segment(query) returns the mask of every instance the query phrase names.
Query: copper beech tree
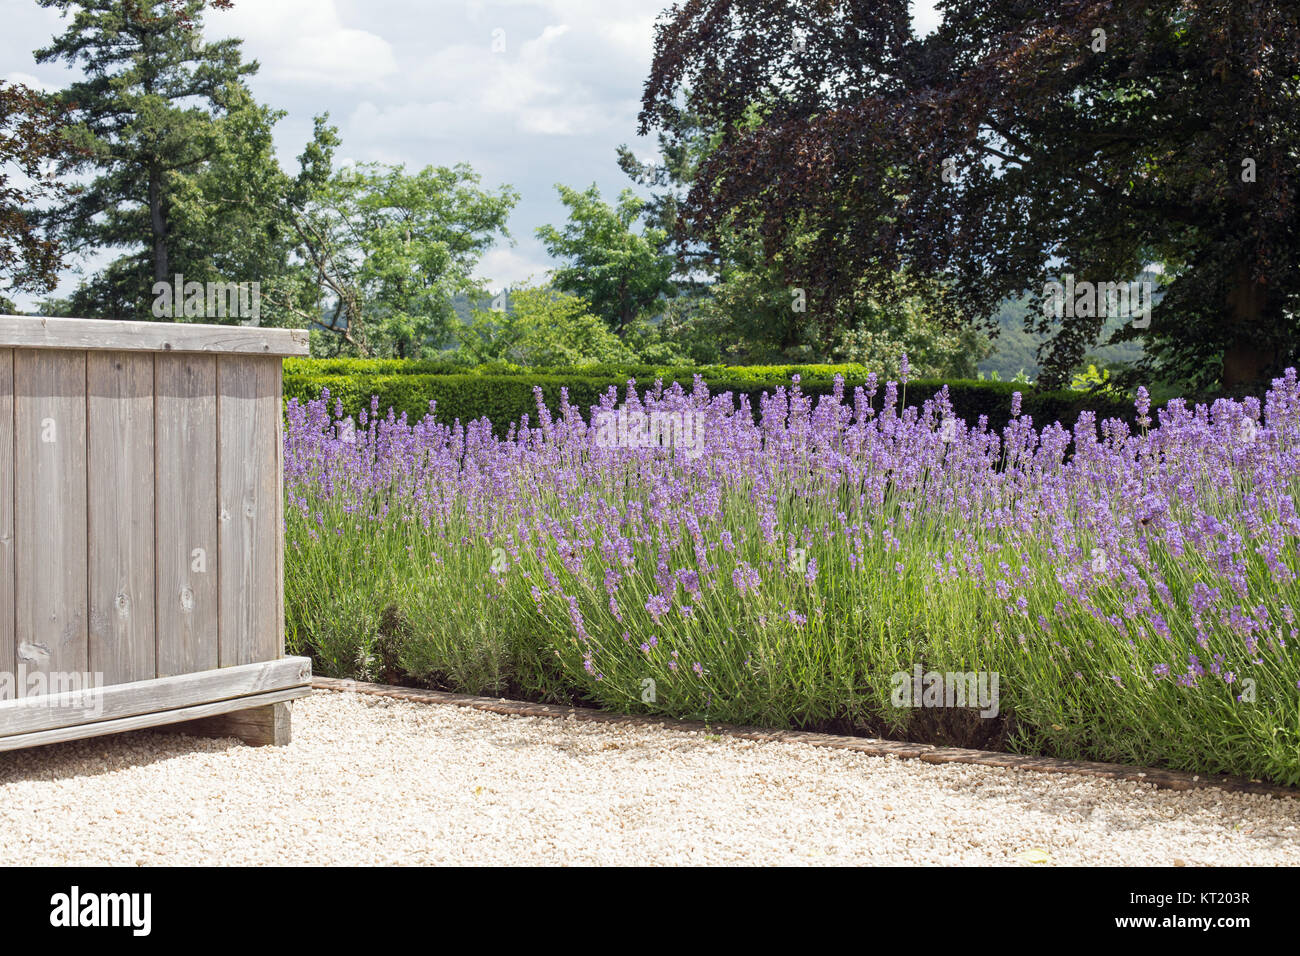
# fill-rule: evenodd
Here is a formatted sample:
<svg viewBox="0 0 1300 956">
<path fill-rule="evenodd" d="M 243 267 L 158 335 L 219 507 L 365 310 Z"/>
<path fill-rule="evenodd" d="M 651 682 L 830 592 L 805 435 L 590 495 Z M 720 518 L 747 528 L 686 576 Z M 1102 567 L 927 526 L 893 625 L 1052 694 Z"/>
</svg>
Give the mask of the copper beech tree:
<svg viewBox="0 0 1300 956">
<path fill-rule="evenodd" d="M 55 163 L 73 152 L 65 137 L 66 111 L 42 93 L 22 84 L 0 82 L 0 286 L 19 290 L 48 291 L 56 285 L 64 251 L 60 243 L 44 234 L 33 211 L 40 203 L 65 198 L 71 189 L 57 175 Z"/>
<path fill-rule="evenodd" d="M 923 39 L 914 35 L 907 0 L 688 0 L 667 10 L 657 26 L 654 63 L 644 91 L 641 131 L 671 130 L 681 110 L 691 109 L 720 137 L 698 170 L 678 222 L 701 238 L 742 221 L 757 229 L 773 254 L 780 252 L 790 283 L 808 290 L 809 310 L 833 318 L 843 297 L 888 295 L 900 273 L 935 278 L 944 321 L 986 323 L 1006 298 L 1028 294 L 1036 301 L 1029 321 L 1048 337 L 1040 353 L 1047 381 L 1062 381 L 1097 342 L 1106 318 L 1089 308 L 1059 317 L 1042 308 L 1046 283 L 1069 272 L 1079 283 L 1131 282 L 1154 266 L 1160 271 L 1159 300 L 1146 328 L 1125 324 L 1115 339 L 1140 339 L 1146 354 L 1144 371 L 1196 388 L 1239 388 L 1267 377 L 1297 357 L 1300 244 L 1296 205 L 1300 147 L 1300 5 L 1291 0 L 939 0 L 942 25 Z"/>
</svg>

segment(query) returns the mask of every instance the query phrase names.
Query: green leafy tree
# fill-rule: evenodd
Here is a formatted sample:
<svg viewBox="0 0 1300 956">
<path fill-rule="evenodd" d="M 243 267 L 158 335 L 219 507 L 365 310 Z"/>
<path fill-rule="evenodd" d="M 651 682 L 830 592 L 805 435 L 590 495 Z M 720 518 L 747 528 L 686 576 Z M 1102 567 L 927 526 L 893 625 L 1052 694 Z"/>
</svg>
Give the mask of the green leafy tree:
<svg viewBox="0 0 1300 956">
<path fill-rule="evenodd" d="M 293 178 L 282 171 L 275 157 L 273 127 L 286 114 L 255 103 L 247 90 L 237 86 L 230 91 L 229 110 L 212 128 L 214 151 L 199 169 L 175 177 L 172 203 L 173 237 L 171 257 L 187 281 L 220 282 L 236 277 L 258 282 L 261 302 L 260 325 L 302 327 L 318 319 L 319 290 L 312 271 L 296 254 L 298 235 L 294 227 L 295 216 L 322 190 L 337 139 L 336 131 L 318 117 L 313 139 L 300 158 L 301 170 Z"/>
<path fill-rule="evenodd" d="M 901 355 L 907 354 L 912 374 L 917 377 L 949 379 L 972 379 L 977 376 L 979 362 L 992 350 L 989 338 L 979 330 L 970 326 L 951 328 L 934 321 L 923 304 L 923 298 L 915 297 L 883 308 L 870 299 L 863 300 L 853 323 L 830 326 L 824 351 L 830 361 L 858 363 L 890 375 L 899 374 Z M 822 330 L 823 326 L 811 326 L 815 330 Z"/>
<path fill-rule="evenodd" d="M 453 299 L 458 293 L 479 298 L 484 292 L 473 273 L 480 258 L 500 237 L 509 238 L 506 223 L 519 195 L 506 185 L 494 192 L 480 188 L 480 177 L 467 165 L 429 167 L 410 175 L 403 166 L 371 163 L 337 171 L 292 216 L 300 256 L 315 276 L 327 331 L 318 350 L 325 354 L 351 353 L 412 358 L 433 354 L 445 345 L 456 326 Z"/>
<path fill-rule="evenodd" d="M 805 288 L 790 285 L 783 275 L 787 252 L 783 250 L 766 260 L 757 242 L 740 248 L 729 243 L 710 296 L 698 302 L 694 323 L 711 330 L 721 348 L 720 361 L 737 364 L 854 362 L 886 372 L 895 371 L 904 352 L 917 375 L 941 378 L 967 378 L 975 376 L 978 363 L 992 349 L 988 336 L 972 326 L 952 326 L 934 317 L 923 281 L 896 274 L 886 297 L 876 298 L 866 282 L 852 293 L 829 302 L 813 299 Z M 818 313 L 831 310 L 829 318 Z"/>
<path fill-rule="evenodd" d="M 582 192 L 558 184 L 560 199 L 570 212 L 563 231 L 547 224 L 536 231 L 551 256 L 567 263 L 554 271 L 552 281 L 556 288 L 584 298 L 617 334 L 623 332 L 637 319 L 675 291 L 670 279 L 674 268 L 672 256 L 662 251 L 667 236 L 661 228 L 648 227 L 638 234 L 634 229 L 647 204 L 630 190 L 623 190 L 615 207 L 603 202 L 596 184 Z"/>
<path fill-rule="evenodd" d="M 62 297 L 48 296 L 38 302 L 36 314 L 40 316 L 59 317 L 65 317 L 73 314 L 71 299 Z"/>
<path fill-rule="evenodd" d="M 684 202 L 703 162 L 721 141 L 721 133 L 705 126 L 698 111 L 688 107 L 667 109 L 657 137 L 658 154 L 654 162 L 641 162 L 627 145 L 618 146 L 617 164 L 636 184 L 649 190 L 642 215 L 645 222 L 661 238 L 660 249 L 674 256 L 674 279 L 680 293 L 700 294 L 711 285 L 721 267 L 720 250 L 704 236 L 697 235 L 682 214 Z"/>
<path fill-rule="evenodd" d="M 653 190 L 645 211 L 647 221 L 670 236 L 664 247 L 674 253 L 677 272 L 674 279 L 685 298 L 670 302 L 657 326 L 661 339 L 700 361 L 741 363 L 858 361 L 883 369 L 896 366 L 904 350 L 912 358 L 913 366 L 935 376 L 962 377 L 973 375 L 979 358 L 988 352 L 987 337 L 975 330 L 955 328 L 927 306 L 940 295 L 933 285 L 893 275 L 884 300 L 864 282 L 833 298 L 817 299 L 797 267 L 816 237 L 810 228 L 789 230 L 779 245 L 771 246 L 751 221 L 735 215 L 711 230 L 701 232 L 683 212 L 683 201 L 707 160 L 724 138 L 716 129 L 706 128 L 699 109 L 669 107 L 658 135 L 660 157 L 654 164 L 641 163 L 625 145 L 618 150 L 619 164 L 630 177 Z M 750 111 L 741 122 L 752 130 L 762 124 L 759 111 Z"/>
<path fill-rule="evenodd" d="M 807 312 L 795 308 L 794 291 L 782 272 L 780 250 L 769 253 L 759 237 L 739 223 L 702 235 L 682 213 L 683 203 L 705 160 L 721 140 L 721 134 L 703 124 L 699 111 L 688 106 L 668 110 L 658 136 L 658 155 L 653 164 L 640 161 L 627 145 L 618 147 L 618 165 L 636 183 L 651 190 L 642 212 L 650 234 L 660 239 L 660 250 L 673 257 L 673 281 L 678 293 L 661 308 L 657 323 L 643 322 L 635 333 L 647 349 L 652 340 L 703 363 L 809 359 L 805 331 Z"/>
<path fill-rule="evenodd" d="M 638 360 L 638 355 L 614 334 L 583 298 L 546 286 L 537 287 L 525 285 L 509 291 L 507 308 L 494 311 L 475 310 L 472 320 L 457 330 L 461 356 L 473 364 L 504 362 L 526 367 L 632 363 Z"/>
</svg>

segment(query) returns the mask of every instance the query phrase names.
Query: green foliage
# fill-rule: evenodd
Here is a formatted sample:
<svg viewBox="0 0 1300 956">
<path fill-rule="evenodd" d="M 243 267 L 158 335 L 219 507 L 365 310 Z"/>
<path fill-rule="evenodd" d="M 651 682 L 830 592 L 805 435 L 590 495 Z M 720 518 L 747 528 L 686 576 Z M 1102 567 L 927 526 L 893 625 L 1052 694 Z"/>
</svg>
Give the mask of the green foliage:
<svg viewBox="0 0 1300 956">
<path fill-rule="evenodd" d="M 947 315 L 986 325 L 1009 298 L 1042 292 L 1049 277 L 1066 272 L 1087 283 L 1132 281 L 1156 263 L 1168 278 L 1148 323 L 1126 325 L 1110 342 L 1141 343 L 1148 369 L 1194 389 L 1264 383 L 1300 356 L 1300 232 L 1295 198 L 1300 188 L 1300 6 L 1292 2 L 1126 2 L 1026 3 L 944 0 L 940 25 L 925 37 L 914 36 L 903 0 L 874 3 L 684 3 L 673 6 L 657 29 L 654 60 L 644 88 L 640 133 L 677 138 L 691 124 L 723 136 L 691 173 L 691 188 L 677 212 L 700 238 L 725 235 L 741 221 L 789 259 L 786 268 L 820 310 L 854 297 L 865 281 L 875 293 L 887 292 L 899 271 L 943 280 Z M 1058 318 L 1040 315 L 1033 331 L 1043 339 L 1041 378 L 1063 384 L 1100 341 L 1105 316 L 1073 309 Z M 806 41 L 793 54 L 791 36 Z"/>
<path fill-rule="evenodd" d="M 273 121 L 265 111 L 252 120 L 240 115 L 256 110 L 242 83 L 258 67 L 242 60 L 239 39 L 201 42 L 201 19 L 207 0 L 143 0 L 127 4 L 112 0 L 38 0 L 42 6 L 73 14 L 64 33 L 34 55 L 39 63 L 61 60 L 80 67 L 84 76 L 57 94 L 73 121 L 67 136 L 77 152 L 60 167 L 65 172 L 91 175 L 81 192 L 41 215 L 49 234 L 76 250 L 130 250 L 76 292 L 71 307 L 80 314 L 108 318 L 149 318 L 152 282 L 168 280 L 205 262 L 215 269 L 223 243 L 232 250 L 245 238 L 234 231 L 247 220 L 243 214 L 231 227 L 204 239 L 202 255 L 192 254 L 196 233 L 182 230 L 182 224 L 199 216 L 198 205 L 215 197 L 194 183 L 214 162 L 230 161 L 245 147 L 240 138 L 253 126 Z M 234 197 L 221 197 L 221 210 L 210 210 L 212 222 L 235 211 Z M 243 169 L 254 185 L 264 178 L 265 170 Z M 226 275 L 227 281 L 254 281 L 259 275 Z M 266 158 L 256 141 L 250 154 Z"/>
<path fill-rule="evenodd" d="M 847 392 L 865 383 L 872 369 L 859 365 L 769 366 L 718 366 L 590 365 L 528 369 L 498 365 L 466 370 L 445 362 L 371 362 L 352 360 L 322 362 L 298 359 L 285 361 L 284 397 L 305 402 L 319 398 L 324 388 L 349 416 L 371 409 L 374 396 L 380 415 L 392 411 L 416 421 L 428 413 L 433 402 L 437 420 L 446 424 L 487 418 L 501 435 L 526 415 L 534 426 L 537 422 L 536 387 L 553 414 L 560 406 L 561 393 L 567 391 L 570 402 L 586 411 L 612 388 L 623 401 L 630 378 L 645 388 L 660 380 L 666 386 L 676 381 L 689 390 L 698 374 L 713 394 L 728 392 L 748 399 L 752 412 L 760 413 L 762 394 L 789 387 L 795 375 L 804 394 L 821 395 L 832 393 L 836 375 L 842 375 Z M 1008 421 L 1013 392 L 1022 392 L 1023 412 L 1041 426 L 1056 421 L 1073 426 L 1081 410 L 1094 409 L 1099 420 L 1109 417 L 1132 419 L 1132 405 L 1122 399 L 1066 390 L 1047 390 L 1003 382 L 955 380 L 946 383 L 955 412 L 973 424 L 986 415 L 990 428 L 999 429 Z M 919 405 L 945 385 L 944 381 L 915 379 L 906 386 L 906 403 Z M 874 405 L 880 409 L 883 396 L 883 375 Z"/>
<path fill-rule="evenodd" d="M 1088 391 L 1099 391 L 1110 387 L 1111 372 L 1106 368 L 1099 369 L 1095 363 L 1089 363 L 1084 371 L 1075 374 L 1070 386 L 1073 390 Z"/>
<path fill-rule="evenodd" d="M 227 91 L 227 113 L 219 118 L 212 130 L 213 151 L 208 161 L 195 170 L 177 175 L 172 206 L 172 263 L 188 282 L 257 281 L 261 300 L 259 325 L 297 328 L 306 324 L 318 298 L 310 270 L 300 268 L 294 257 L 294 237 L 290 219 L 285 214 L 294 192 L 312 175 L 307 169 L 294 181 L 282 171 L 275 157 L 274 127 L 286 114 L 256 103 L 246 88 L 233 83 Z M 316 136 L 329 143 L 332 132 L 317 127 Z M 202 321 L 221 321 L 208 315 Z"/>
<path fill-rule="evenodd" d="M 1034 380 L 1028 374 L 1025 369 L 1021 368 L 1015 375 L 1007 380 L 1015 384 L 1026 385 L 1030 385 L 1034 384 Z M 1000 382 L 1004 381 L 999 371 L 995 370 L 986 374 L 984 371 L 980 371 L 977 376 L 978 381 Z"/>
<path fill-rule="evenodd" d="M 565 206 L 569 209 L 569 220 L 562 231 L 548 224 L 536 230 L 551 256 L 568 264 L 553 271 L 553 285 L 587 300 L 594 311 L 616 331 L 622 331 L 663 297 L 674 292 L 669 278 L 673 270 L 672 258 L 659 251 L 666 238 L 662 230 L 650 226 L 640 233 L 632 231 L 646 204 L 630 190 L 623 190 L 615 208 L 603 202 L 595 184 L 583 193 L 560 184 L 556 187 Z"/>
<path fill-rule="evenodd" d="M 696 112 L 688 108 L 675 111 L 658 135 L 658 155 L 653 163 L 642 163 L 626 144 L 616 150 L 618 166 L 640 187 L 649 189 L 651 194 L 645 204 L 644 217 L 648 225 L 664 236 L 663 251 L 671 252 L 675 262 L 674 277 L 680 287 L 690 288 L 702 281 L 711 282 L 716 278 L 719 264 L 718 250 L 700 242 L 690 234 L 689 224 L 681 216 L 682 201 L 691 183 L 695 181 L 701 164 L 716 148 L 721 138 L 717 130 L 706 127 Z"/>
<path fill-rule="evenodd" d="M 318 116 L 295 177 L 284 173 L 275 158 L 273 127 L 285 115 L 255 103 L 244 81 L 258 66 L 242 60 L 239 40 L 202 41 L 202 14 L 207 7 L 229 7 L 229 0 L 40 0 L 42 5 L 72 14 L 67 30 L 35 55 L 40 62 L 63 60 L 83 68 L 85 76 L 57 95 L 74 122 L 67 135 L 73 154 L 61 171 L 93 174 L 83 191 L 40 215 L 44 226 L 64 247 L 125 252 L 82 285 L 67 306 L 73 314 L 105 318 L 151 318 L 155 282 L 252 282 L 259 283 L 263 324 L 311 327 L 324 321 L 329 330 L 312 335 L 315 353 L 425 357 L 445 347 L 454 318 L 453 296 L 481 292 L 473 277 L 481 252 L 506 232 L 505 222 L 518 197 L 509 187 L 487 192 L 469 166 L 428 167 L 410 175 L 400 166 L 368 164 L 337 172 L 331 169 L 338 133 Z"/>
<path fill-rule="evenodd" d="M 592 314 L 585 299 L 552 288 L 524 286 L 509 290 L 507 307 L 499 311 L 474 311 L 472 321 L 456 328 L 454 333 L 459 345 L 457 357 L 465 356 L 475 366 L 487 362 L 504 362 L 533 367 L 555 365 L 575 366 L 634 361 L 638 355 L 614 334 L 600 318 Z"/>
<path fill-rule="evenodd" d="M 480 297 L 484 291 L 472 276 L 480 255 L 501 236 L 509 237 L 505 222 L 519 195 L 507 186 L 493 192 L 479 188 L 480 178 L 469 166 L 428 167 L 409 175 L 403 166 L 368 163 L 336 172 L 296 220 L 303 258 L 318 267 L 322 296 L 332 302 L 327 331 L 313 336 L 316 354 L 356 354 L 421 359 L 439 351 L 457 325 L 451 301 L 457 293 Z"/>
<path fill-rule="evenodd" d="M 820 315 L 807 311 L 806 295 L 798 280 L 788 280 L 785 274 L 787 258 L 786 249 L 768 254 L 759 238 L 747 231 L 736 229 L 721 233 L 713 242 L 717 252 L 717 280 L 695 291 L 698 313 L 686 321 L 699 325 L 700 331 L 718 341 L 719 360 L 733 363 L 798 362 L 818 361 L 828 357 L 829 344 L 818 337 Z"/>
<path fill-rule="evenodd" d="M 856 317 L 848 321 L 831 323 L 828 337 L 833 344 L 829 356 L 834 360 L 860 363 L 897 375 L 899 356 L 906 354 L 914 374 L 919 377 L 968 379 L 976 376 L 978 361 L 989 353 L 991 346 L 987 336 L 971 326 L 953 328 L 946 326 L 927 306 L 927 298 L 917 295 L 887 306 L 869 297 L 859 307 Z"/>
<path fill-rule="evenodd" d="M 1033 324 L 1035 305 L 1028 296 L 1018 296 L 1003 302 L 994 319 L 998 334 L 993 338 L 991 352 L 979 362 L 979 371 L 987 373 L 998 373 L 1002 379 L 1009 380 L 1022 372 L 1030 379 L 1037 379 L 1041 373 L 1038 350 L 1050 342 L 1050 334 L 1038 333 L 1027 327 L 1026 318 Z M 1099 338 L 1104 343 L 1091 351 L 1097 360 L 1109 366 L 1125 365 L 1134 366 L 1142 361 L 1144 354 L 1140 341 L 1114 342 L 1115 337 L 1124 330 L 1125 321 L 1117 317 L 1108 317 L 1103 324 Z"/>
<path fill-rule="evenodd" d="M 632 361 L 649 364 L 678 366 L 717 363 L 719 359 L 715 338 L 709 337 L 706 329 L 698 329 L 705 334 L 695 336 L 685 332 L 684 328 L 669 321 L 666 314 L 656 321 L 640 318 L 623 332 L 622 339 L 632 354 Z"/>
<path fill-rule="evenodd" d="M 334 358 L 292 358 L 283 360 L 285 375 L 325 376 L 450 374 L 467 372 L 465 364 L 445 359 L 373 359 L 354 357 L 338 357 Z"/>
<path fill-rule="evenodd" d="M 889 374 L 897 374 L 900 355 L 907 354 L 915 374 L 937 378 L 966 378 L 975 376 L 978 363 L 991 350 L 987 335 L 969 326 L 951 327 L 932 311 L 925 295 L 901 293 L 890 302 L 868 297 L 836 306 L 834 317 L 808 310 L 803 290 L 783 279 L 781 259 L 765 260 L 756 248 L 745 260 L 733 247 L 715 282 L 667 302 L 648 342 L 625 336 L 643 358 L 651 358 L 650 344 L 664 346 L 663 361 L 671 361 L 674 354 L 686 364 L 801 364 L 822 362 L 863 364 Z M 896 281 L 899 289 L 919 285 L 900 276 Z"/>
<path fill-rule="evenodd" d="M 682 212 L 684 196 L 722 140 L 717 127 L 706 124 L 698 111 L 689 108 L 669 110 L 658 138 L 662 163 L 642 164 L 626 145 L 618 150 L 619 166 L 634 180 L 653 189 L 645 208 L 646 221 L 666 235 L 665 248 L 675 255 L 675 280 L 683 294 L 664 304 L 659 318 L 660 342 L 688 361 L 703 363 L 858 362 L 886 370 L 905 352 L 917 373 L 938 378 L 970 377 L 990 349 L 986 334 L 957 322 L 947 321 L 935 305 L 942 297 L 940 284 L 922 281 L 902 270 L 889 276 L 883 292 L 862 281 L 847 295 L 811 302 L 806 272 L 797 263 L 817 238 L 812 226 L 793 228 L 776 247 L 737 210 L 711 231 L 699 232 Z M 757 126 L 760 118 L 753 113 L 747 122 Z M 649 359 L 646 344 L 637 350 Z M 655 361 L 671 361 L 666 353 Z"/>
</svg>

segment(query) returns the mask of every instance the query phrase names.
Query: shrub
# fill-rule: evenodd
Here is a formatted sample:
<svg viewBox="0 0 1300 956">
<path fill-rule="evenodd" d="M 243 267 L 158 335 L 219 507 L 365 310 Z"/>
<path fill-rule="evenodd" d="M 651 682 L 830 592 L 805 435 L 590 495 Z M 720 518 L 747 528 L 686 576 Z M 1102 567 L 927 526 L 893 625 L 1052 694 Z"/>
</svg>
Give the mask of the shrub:
<svg viewBox="0 0 1300 956">
<path fill-rule="evenodd" d="M 533 388 L 540 388 L 543 401 L 553 415 L 559 413 L 563 393 L 583 414 L 613 387 L 622 401 L 626 399 L 629 378 L 645 389 L 660 380 L 667 387 L 675 382 L 689 388 L 697 374 L 715 395 L 730 392 L 736 400 L 746 399 L 755 414 L 761 407 L 761 395 L 789 385 L 797 375 L 803 393 L 814 396 L 832 394 L 837 374 L 843 377 L 846 391 L 867 383 L 872 371 L 861 365 L 761 366 L 607 366 L 553 367 L 528 370 L 510 366 L 464 369 L 446 363 L 419 361 L 336 359 L 332 360 L 289 360 L 285 362 L 284 397 L 304 403 L 317 399 L 328 388 L 332 405 L 341 402 L 343 414 L 352 417 L 372 408 L 372 399 L 378 397 L 377 410 L 384 415 L 389 408 L 415 422 L 424 417 L 435 402 L 435 419 L 444 424 L 488 418 L 499 436 L 527 415 L 536 423 L 537 407 Z M 989 427 L 999 431 L 1008 421 L 1012 393 L 1022 392 L 1024 413 L 1039 425 L 1074 422 L 1081 410 L 1095 410 L 1099 421 L 1112 416 L 1132 421 L 1132 406 L 1115 398 L 1067 390 L 1052 391 L 1003 382 L 960 380 L 946 383 L 955 415 L 972 422 L 987 415 Z M 918 380 L 906 385 L 907 402 L 927 401 L 946 384 L 935 380 Z M 884 397 L 878 393 L 874 399 L 878 412 Z"/>
</svg>

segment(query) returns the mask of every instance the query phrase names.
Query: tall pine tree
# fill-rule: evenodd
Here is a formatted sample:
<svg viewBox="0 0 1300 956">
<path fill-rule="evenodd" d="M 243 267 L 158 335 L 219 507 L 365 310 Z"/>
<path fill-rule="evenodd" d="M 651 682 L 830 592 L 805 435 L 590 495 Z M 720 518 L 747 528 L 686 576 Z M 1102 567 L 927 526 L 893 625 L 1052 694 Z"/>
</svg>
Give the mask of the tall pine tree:
<svg viewBox="0 0 1300 956">
<path fill-rule="evenodd" d="M 154 281 L 172 281 L 176 272 L 209 273 L 223 254 L 212 245 L 242 241 L 215 230 L 205 236 L 180 232 L 197 218 L 184 204 L 205 200 L 214 219 L 211 191 L 197 184 L 202 175 L 238 160 L 239 144 L 253 126 L 265 133 L 279 116 L 254 104 L 243 81 L 257 71 L 257 63 L 243 61 L 238 38 L 204 43 L 201 31 L 204 10 L 231 6 L 229 0 L 37 0 L 69 17 L 68 29 L 35 55 L 38 62 L 61 60 L 82 69 L 84 77 L 59 94 L 75 121 L 68 134 L 79 152 L 63 164 L 63 172 L 93 175 L 78 196 L 45 214 L 46 227 L 73 251 L 129 250 L 75 293 L 72 306 L 82 314 L 110 318 L 148 318 Z M 249 171 L 251 180 L 275 178 L 270 150 L 260 150 L 254 158 L 263 168 Z M 247 215 L 246 197 L 233 196 L 229 201 Z M 256 276 L 225 276 L 228 281 L 260 278 Z"/>
</svg>

